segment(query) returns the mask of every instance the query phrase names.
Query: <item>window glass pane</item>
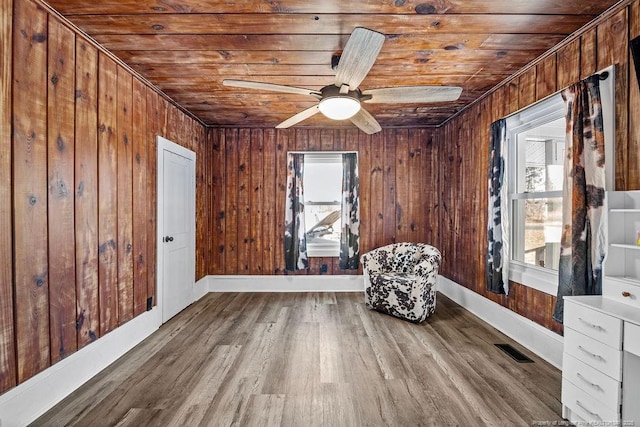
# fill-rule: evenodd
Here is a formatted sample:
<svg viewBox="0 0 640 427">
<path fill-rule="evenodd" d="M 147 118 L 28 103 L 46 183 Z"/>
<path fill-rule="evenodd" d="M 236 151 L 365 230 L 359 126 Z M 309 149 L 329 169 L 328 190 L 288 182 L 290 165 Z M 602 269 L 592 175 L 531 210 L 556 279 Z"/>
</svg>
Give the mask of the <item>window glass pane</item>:
<svg viewBox="0 0 640 427">
<path fill-rule="evenodd" d="M 319 163 L 313 162 L 313 159 L 306 159 L 313 155 L 305 154 L 304 181 L 305 202 L 323 202 L 332 201 L 339 202 L 341 197 L 342 177 L 342 169 L 341 156 L 338 163 Z"/>
<path fill-rule="evenodd" d="M 517 193 L 554 191 L 562 190 L 563 180 L 563 167 L 565 143 L 564 138 L 565 119 L 561 118 L 517 134 L 517 156 L 518 160 Z"/>
<path fill-rule="evenodd" d="M 325 154 L 318 155 L 317 157 L 312 154 L 305 154 L 304 186 L 305 196 L 305 222 L 307 234 L 307 244 L 313 246 L 323 246 L 338 247 L 340 241 L 342 177 L 342 158 L 340 154 L 335 155 L 333 161 Z"/>
<path fill-rule="evenodd" d="M 513 236 L 522 244 L 514 245 L 514 254 L 513 258 L 524 263 L 557 270 L 558 269 L 562 220 L 562 198 L 533 198 L 535 199 L 514 200 L 514 213 L 516 232 Z"/>
<path fill-rule="evenodd" d="M 340 219 L 341 208 L 340 204 L 326 205 L 305 205 L 305 218 L 308 243 L 321 243 L 326 240 L 340 242 Z"/>
</svg>

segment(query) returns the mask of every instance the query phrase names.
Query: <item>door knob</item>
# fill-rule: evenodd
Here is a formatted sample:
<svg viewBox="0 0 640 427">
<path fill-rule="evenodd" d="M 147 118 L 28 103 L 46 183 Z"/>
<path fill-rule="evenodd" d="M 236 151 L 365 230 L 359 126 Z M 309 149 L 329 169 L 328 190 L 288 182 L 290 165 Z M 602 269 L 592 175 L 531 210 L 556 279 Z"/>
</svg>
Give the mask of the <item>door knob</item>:
<svg viewBox="0 0 640 427">
<path fill-rule="evenodd" d="M 166 236 L 164 239 L 165 242 L 171 242 L 175 239 L 171 236 Z"/>
</svg>

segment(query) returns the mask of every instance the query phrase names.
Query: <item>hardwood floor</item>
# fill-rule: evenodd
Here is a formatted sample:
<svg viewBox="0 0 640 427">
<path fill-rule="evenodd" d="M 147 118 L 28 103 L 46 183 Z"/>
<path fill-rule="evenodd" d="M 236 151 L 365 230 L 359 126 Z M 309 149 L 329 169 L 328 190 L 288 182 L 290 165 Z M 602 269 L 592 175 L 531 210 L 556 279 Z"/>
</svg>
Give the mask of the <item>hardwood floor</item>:
<svg viewBox="0 0 640 427">
<path fill-rule="evenodd" d="M 52 426 L 165 426 L 230 425 L 299 426 L 458 425 L 462 426 L 529 425 L 537 421 L 562 421 L 560 400 L 561 372 L 523 348 L 439 293 L 436 313 L 420 326 L 369 310 L 364 306 L 362 293 L 221 293 L 208 295 L 172 319 L 150 337 L 36 421 L 33 425 Z M 536 362 L 519 364 L 495 347 L 493 343 L 510 343 Z"/>
</svg>

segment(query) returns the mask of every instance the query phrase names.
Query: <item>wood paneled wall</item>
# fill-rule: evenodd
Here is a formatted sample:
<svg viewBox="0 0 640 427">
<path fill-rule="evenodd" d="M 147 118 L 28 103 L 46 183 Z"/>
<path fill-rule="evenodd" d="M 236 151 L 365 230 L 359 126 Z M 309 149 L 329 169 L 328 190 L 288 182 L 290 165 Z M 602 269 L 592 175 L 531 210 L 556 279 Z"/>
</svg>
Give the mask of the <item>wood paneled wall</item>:
<svg viewBox="0 0 640 427">
<path fill-rule="evenodd" d="M 640 2 L 635 2 L 627 7 L 621 7 L 597 25 L 585 31 L 576 38 L 557 49 L 439 129 L 437 149 L 437 157 L 441 159 L 439 174 L 439 196 L 441 207 L 439 244 L 443 254 L 442 274 L 470 289 L 552 330 L 561 331 L 563 327 L 551 319 L 556 298 L 517 283 L 512 283 L 508 297 L 487 292 L 484 279 L 487 211 L 487 163 L 490 123 L 514 112 L 612 64 L 616 64 L 616 157 L 607 161 L 615 163 L 617 190 L 640 189 L 639 165 L 640 143 L 640 95 L 627 45 L 628 36 L 632 38 L 640 33 Z"/>
<path fill-rule="evenodd" d="M 208 251 L 208 274 L 294 274 L 284 271 L 283 239 L 286 178 L 286 157 L 288 151 L 357 151 L 359 156 L 361 231 L 361 254 L 375 247 L 394 242 L 407 241 L 435 242 L 438 228 L 436 183 L 433 172 L 438 170 L 438 161 L 433 155 L 433 130 L 419 129 L 392 129 L 370 136 L 356 130 L 293 129 L 283 130 L 242 128 L 238 129 L 209 129 L 207 146 L 212 170 L 208 184 L 210 196 L 210 235 Z M 337 258 L 310 258 L 310 270 L 302 274 L 349 274 L 354 272 L 339 270 Z"/>
<path fill-rule="evenodd" d="M 0 276 L 0 393 L 22 382 L 145 311 L 148 297 L 155 299 L 156 219 L 156 135 L 162 135 L 197 152 L 197 279 L 205 272 L 205 240 L 204 127 L 181 111 L 133 74 L 37 3 L 30 0 L 2 0 L 1 25 L 2 61 L 0 65 Z"/>
</svg>

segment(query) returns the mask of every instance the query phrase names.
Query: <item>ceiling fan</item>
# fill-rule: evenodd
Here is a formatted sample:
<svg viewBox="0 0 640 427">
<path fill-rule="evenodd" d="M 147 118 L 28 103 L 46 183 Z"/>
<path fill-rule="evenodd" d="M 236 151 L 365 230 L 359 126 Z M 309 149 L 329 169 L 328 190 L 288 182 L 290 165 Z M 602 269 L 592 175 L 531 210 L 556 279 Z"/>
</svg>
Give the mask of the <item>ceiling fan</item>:
<svg viewBox="0 0 640 427">
<path fill-rule="evenodd" d="M 373 65 L 381 49 L 385 39 L 384 34 L 362 27 L 355 27 L 339 59 L 334 83 L 324 87 L 319 91 L 292 86 L 250 81 L 227 79 L 223 80 L 224 86 L 230 86 L 311 96 L 319 100 L 317 104 L 294 115 L 276 126 L 278 128 L 288 128 L 320 112 L 330 119 L 339 120 L 349 120 L 368 135 L 378 132 L 382 129 L 376 119 L 362 107 L 360 103 L 423 103 L 453 101 L 459 98 L 463 88 L 451 86 L 406 86 L 361 90 L 357 87 L 364 79 Z"/>
</svg>

